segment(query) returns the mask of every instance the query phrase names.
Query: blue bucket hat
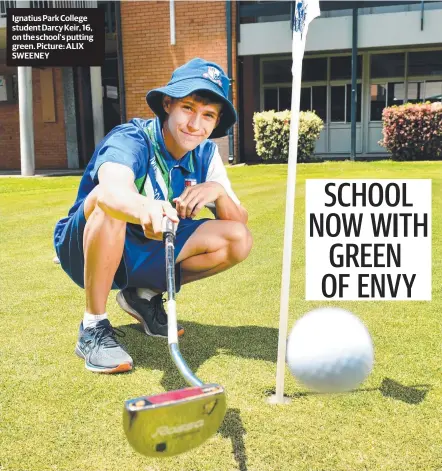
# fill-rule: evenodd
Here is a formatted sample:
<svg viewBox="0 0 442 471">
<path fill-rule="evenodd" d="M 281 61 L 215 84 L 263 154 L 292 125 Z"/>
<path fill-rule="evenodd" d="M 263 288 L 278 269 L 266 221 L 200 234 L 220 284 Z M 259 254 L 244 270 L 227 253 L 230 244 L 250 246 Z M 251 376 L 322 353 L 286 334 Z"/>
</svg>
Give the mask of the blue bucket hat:
<svg viewBox="0 0 442 471">
<path fill-rule="evenodd" d="M 198 58 L 194 58 L 174 71 L 170 81 L 165 87 L 154 89 L 148 92 L 146 96 L 146 101 L 154 113 L 163 121 L 167 115 L 162 105 L 163 96 L 167 95 L 173 98 L 183 98 L 199 91 L 206 91 L 214 94 L 223 104 L 222 115 L 219 123 L 210 136 L 210 138 L 218 138 L 227 135 L 228 131 L 235 123 L 237 119 L 237 115 L 233 106 L 228 97 L 230 81 L 222 69 L 218 64 Z"/>
</svg>

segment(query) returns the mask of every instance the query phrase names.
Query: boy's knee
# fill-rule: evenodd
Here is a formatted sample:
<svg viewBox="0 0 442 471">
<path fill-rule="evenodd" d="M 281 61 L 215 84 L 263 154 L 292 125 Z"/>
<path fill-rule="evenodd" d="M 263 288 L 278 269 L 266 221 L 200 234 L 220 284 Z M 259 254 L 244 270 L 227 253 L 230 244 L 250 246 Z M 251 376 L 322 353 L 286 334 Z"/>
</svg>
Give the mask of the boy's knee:
<svg viewBox="0 0 442 471">
<path fill-rule="evenodd" d="M 103 191 L 100 185 L 97 185 L 86 198 L 84 205 L 84 215 L 89 224 L 96 223 L 101 224 L 106 223 L 110 230 L 116 229 L 116 231 L 120 230 L 126 226 L 126 222 L 121 220 L 116 219 L 105 212 L 104 207 L 104 196 Z"/>
<path fill-rule="evenodd" d="M 87 221 L 95 210 L 97 208 L 99 208 L 99 201 L 101 197 L 101 190 L 102 192 L 100 185 L 97 185 L 87 196 L 84 202 L 84 214 Z"/>
<path fill-rule="evenodd" d="M 230 255 L 233 262 L 238 263 L 246 259 L 250 252 L 253 244 L 253 239 L 251 234 L 248 228 L 242 223 L 236 222 L 232 227 L 229 235 L 231 239 L 231 246 Z"/>
<path fill-rule="evenodd" d="M 89 217 L 86 216 L 86 208 L 85 210 L 85 214 L 88 226 L 95 225 L 103 226 L 106 228 L 106 232 L 114 234 L 124 230 L 126 226 L 126 222 L 115 218 L 106 213 L 97 203 L 92 209 L 92 212 L 89 213 Z"/>
</svg>

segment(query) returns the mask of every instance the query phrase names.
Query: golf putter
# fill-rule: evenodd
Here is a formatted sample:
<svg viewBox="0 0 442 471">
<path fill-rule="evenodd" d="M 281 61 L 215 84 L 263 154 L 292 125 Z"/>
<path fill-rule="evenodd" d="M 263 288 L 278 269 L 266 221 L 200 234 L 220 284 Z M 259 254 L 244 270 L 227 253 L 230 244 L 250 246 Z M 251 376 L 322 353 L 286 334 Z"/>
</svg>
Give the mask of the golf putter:
<svg viewBox="0 0 442 471">
<path fill-rule="evenodd" d="M 178 343 L 175 292 L 175 266 L 174 245 L 176 230 L 176 225 L 166 216 L 163 220 L 163 238 L 165 245 L 166 268 L 168 301 L 168 340 L 170 353 L 173 360 L 184 379 L 191 387 L 150 396 L 144 396 L 129 400 L 125 402 L 123 414 L 123 425 L 128 441 L 135 450 L 144 455 L 154 457 L 168 457 L 185 452 L 200 445 L 217 431 L 223 420 L 226 410 L 226 398 L 224 388 L 216 384 L 205 384 L 193 374 L 180 353 Z"/>
</svg>

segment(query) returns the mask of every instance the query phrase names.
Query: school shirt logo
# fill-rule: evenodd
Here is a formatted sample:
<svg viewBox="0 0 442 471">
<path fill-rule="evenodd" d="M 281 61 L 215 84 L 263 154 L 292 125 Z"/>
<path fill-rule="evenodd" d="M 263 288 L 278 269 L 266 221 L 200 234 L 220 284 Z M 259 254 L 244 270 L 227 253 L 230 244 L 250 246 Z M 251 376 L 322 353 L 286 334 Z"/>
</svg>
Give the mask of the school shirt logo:
<svg viewBox="0 0 442 471">
<path fill-rule="evenodd" d="M 197 180 L 192 178 L 187 178 L 186 180 L 185 178 L 184 185 L 185 187 L 189 187 L 197 185 Z"/>
<path fill-rule="evenodd" d="M 222 83 L 220 79 L 221 76 L 221 72 L 216 68 L 212 66 L 208 66 L 208 72 L 203 74 L 203 78 L 207 78 L 221 87 L 222 87 Z"/>
</svg>

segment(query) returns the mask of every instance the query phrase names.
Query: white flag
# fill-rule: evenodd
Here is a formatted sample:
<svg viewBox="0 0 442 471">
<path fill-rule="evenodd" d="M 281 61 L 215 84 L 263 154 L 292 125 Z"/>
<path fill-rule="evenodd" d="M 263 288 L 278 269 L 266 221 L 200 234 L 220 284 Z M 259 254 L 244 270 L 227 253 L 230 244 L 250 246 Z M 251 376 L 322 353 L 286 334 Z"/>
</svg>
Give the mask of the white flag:
<svg viewBox="0 0 442 471">
<path fill-rule="evenodd" d="M 308 25 L 312 20 L 320 15 L 319 0 L 298 0 L 295 2 L 295 6 L 293 22 L 293 37 L 294 41 L 297 36 L 305 42 L 305 38 L 307 34 Z"/>
<path fill-rule="evenodd" d="M 296 0 L 295 5 L 293 23 L 292 61 L 292 74 L 293 78 L 292 87 L 291 120 L 291 124 L 295 123 L 296 129 L 291 126 L 291 142 L 295 137 L 297 142 L 293 142 L 294 146 L 293 152 L 297 151 L 298 126 L 302 68 L 302 62 L 305 50 L 305 46 L 309 23 L 315 18 L 320 16 L 319 0 Z"/>
<path fill-rule="evenodd" d="M 284 384 L 284 377 L 287 337 L 291 262 L 292 256 L 292 241 L 294 220 L 296 177 L 297 149 L 298 140 L 302 63 L 309 22 L 320 15 L 319 0 L 296 0 L 293 20 L 292 69 L 293 80 L 292 85 L 291 118 L 289 148 L 286 204 L 282 274 L 278 349 L 275 402 L 280 403 L 284 402 L 283 394 Z"/>
</svg>

